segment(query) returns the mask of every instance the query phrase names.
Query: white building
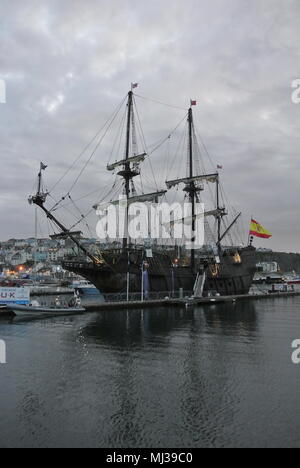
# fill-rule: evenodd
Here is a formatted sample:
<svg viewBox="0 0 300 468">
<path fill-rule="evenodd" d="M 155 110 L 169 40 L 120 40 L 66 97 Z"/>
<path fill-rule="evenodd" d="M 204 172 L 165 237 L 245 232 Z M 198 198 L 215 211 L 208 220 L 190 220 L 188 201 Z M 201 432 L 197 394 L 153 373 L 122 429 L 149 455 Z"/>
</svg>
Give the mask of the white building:
<svg viewBox="0 0 300 468">
<path fill-rule="evenodd" d="M 26 253 L 23 250 L 12 255 L 10 262 L 12 266 L 17 266 L 26 263 L 27 259 Z"/>
<path fill-rule="evenodd" d="M 59 250 L 55 249 L 49 249 L 47 256 L 47 259 L 50 263 L 54 263 L 58 261 L 58 258 Z"/>
<path fill-rule="evenodd" d="M 262 262 L 256 265 L 260 269 L 265 273 L 276 273 L 280 271 L 280 270 L 279 266 L 277 262 Z"/>
</svg>

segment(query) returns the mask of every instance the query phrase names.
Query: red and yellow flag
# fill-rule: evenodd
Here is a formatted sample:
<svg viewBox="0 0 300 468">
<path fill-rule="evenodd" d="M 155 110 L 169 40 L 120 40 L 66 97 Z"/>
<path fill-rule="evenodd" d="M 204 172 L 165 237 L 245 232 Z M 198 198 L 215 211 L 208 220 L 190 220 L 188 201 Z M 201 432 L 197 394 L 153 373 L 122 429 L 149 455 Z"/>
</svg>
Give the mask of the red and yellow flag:
<svg viewBox="0 0 300 468">
<path fill-rule="evenodd" d="M 250 231 L 250 235 L 262 238 L 268 239 L 272 237 L 272 234 L 268 231 L 261 225 L 256 221 L 253 219 L 251 220 Z"/>
</svg>

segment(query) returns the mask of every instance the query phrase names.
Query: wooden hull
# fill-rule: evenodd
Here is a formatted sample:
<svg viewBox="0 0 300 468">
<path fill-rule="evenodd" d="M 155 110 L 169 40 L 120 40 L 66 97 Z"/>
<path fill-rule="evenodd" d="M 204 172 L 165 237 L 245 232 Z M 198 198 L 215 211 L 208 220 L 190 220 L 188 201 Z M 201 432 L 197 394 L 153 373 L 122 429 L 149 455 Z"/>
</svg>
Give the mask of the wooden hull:
<svg viewBox="0 0 300 468">
<path fill-rule="evenodd" d="M 131 255 L 129 267 L 127 254 L 117 257 L 107 256 L 107 263 L 98 267 L 88 262 L 64 262 L 63 267 L 68 270 L 80 275 L 92 283 L 104 294 L 113 294 L 126 293 L 128 272 L 129 269 L 129 289 L 131 293 L 141 292 L 142 276 L 141 268 L 143 252 L 138 251 Z M 232 254 L 226 251 L 222 254 L 219 266 L 213 263 L 205 265 L 204 262 L 199 262 L 198 268 L 204 268 L 206 272 L 206 280 L 204 288 L 204 295 L 213 290 L 223 296 L 233 295 L 248 294 L 252 283 L 255 270 L 255 249 L 250 247 L 239 250 L 239 260 Z M 154 253 L 153 258 L 148 259 L 148 292 L 176 292 L 182 290 L 192 292 L 195 282 L 196 274 L 191 271 L 190 267 L 174 267 L 170 259 L 167 255 Z"/>
</svg>

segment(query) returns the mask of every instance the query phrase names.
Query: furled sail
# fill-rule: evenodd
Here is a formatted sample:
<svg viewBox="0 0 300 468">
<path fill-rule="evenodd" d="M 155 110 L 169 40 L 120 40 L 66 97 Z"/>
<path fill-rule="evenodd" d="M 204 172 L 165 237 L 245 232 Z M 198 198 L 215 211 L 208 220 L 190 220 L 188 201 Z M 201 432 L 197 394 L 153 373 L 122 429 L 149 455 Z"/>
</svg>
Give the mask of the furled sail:
<svg viewBox="0 0 300 468">
<path fill-rule="evenodd" d="M 200 182 L 205 181 L 213 183 L 217 183 L 219 176 L 218 172 L 214 174 L 209 174 L 196 176 L 188 178 L 184 178 L 168 181 L 166 181 L 167 188 L 170 189 L 173 187 L 182 183 L 186 184 L 190 184 L 196 182 Z"/>
<path fill-rule="evenodd" d="M 165 195 L 168 192 L 165 190 L 163 191 L 153 192 L 153 193 L 137 195 L 126 199 L 126 197 L 120 197 L 120 199 L 98 205 L 95 205 L 94 208 L 96 210 L 99 208 L 103 209 L 103 207 L 111 205 L 116 205 L 128 202 L 126 203 L 129 205 L 140 202 L 152 202 Z"/>
<path fill-rule="evenodd" d="M 123 160 L 115 162 L 115 163 L 107 165 L 107 169 L 108 171 L 112 171 L 121 166 L 123 166 L 126 164 L 131 164 L 129 163 L 136 164 L 144 161 L 146 156 L 147 156 L 147 153 L 141 153 L 143 154 L 133 156 Z"/>
<path fill-rule="evenodd" d="M 192 222 L 193 219 L 198 219 L 204 217 L 208 217 L 212 216 L 216 217 L 223 216 L 226 214 L 224 208 L 220 208 L 218 209 L 207 211 L 205 211 L 202 213 L 197 214 L 193 217 L 191 216 L 179 219 L 173 220 L 171 222 L 165 223 L 165 225 L 169 224 L 173 225 L 177 223 L 183 223 L 183 222 L 187 223 L 187 224 Z"/>
</svg>

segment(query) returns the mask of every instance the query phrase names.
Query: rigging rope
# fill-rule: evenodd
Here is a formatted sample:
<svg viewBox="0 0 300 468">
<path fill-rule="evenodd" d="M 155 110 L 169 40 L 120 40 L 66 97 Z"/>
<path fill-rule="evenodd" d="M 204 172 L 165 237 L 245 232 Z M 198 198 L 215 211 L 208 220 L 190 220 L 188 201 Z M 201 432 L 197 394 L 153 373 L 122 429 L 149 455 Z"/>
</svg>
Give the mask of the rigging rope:
<svg viewBox="0 0 300 468">
<path fill-rule="evenodd" d="M 73 216 L 73 217 L 77 219 L 77 217 L 71 210 L 66 207 L 63 208 L 63 209 Z M 50 194 L 49 193 L 50 198 L 51 198 L 57 203 L 58 203 L 56 199 L 55 201 L 55 198 Z"/>
<path fill-rule="evenodd" d="M 115 120 L 116 116 L 119 112 L 125 101 L 127 96 L 125 96 L 125 97 L 115 110 L 112 115 L 105 123 L 95 135 L 91 140 L 84 148 L 72 164 L 65 172 L 58 181 L 51 189 L 48 193 L 52 193 L 53 191 L 67 175 L 81 158 L 87 150 L 94 142 L 105 128 L 108 124 L 108 128 L 105 134 L 106 134 L 112 123 Z M 79 179 L 83 171 L 81 171 L 80 175 L 74 186 L 75 186 Z M 96 148 L 97 149 L 100 143 L 99 143 Z M 89 160 L 87 164 L 91 161 Z M 86 165 L 84 168 L 85 169 Z"/>
<path fill-rule="evenodd" d="M 86 215 L 82 215 L 81 213 L 81 219 L 78 220 L 75 224 L 71 226 L 70 230 L 74 229 L 74 228 L 80 224 L 93 212 L 94 212 L 94 208 L 91 208 L 87 213 Z M 115 182 L 107 194 L 105 194 L 103 198 L 96 203 L 96 205 L 98 205 L 102 203 L 105 199 L 106 198 L 113 192 L 118 181 L 116 176 L 116 178 Z"/>
<path fill-rule="evenodd" d="M 76 227 L 82 223 L 94 210 L 92 207 L 86 215 L 81 215 L 81 219 L 76 222 L 75 224 L 70 227 L 69 231 L 71 231 Z"/>
<path fill-rule="evenodd" d="M 94 190 L 91 192 L 75 200 L 74 199 L 75 203 L 83 200 L 97 193 L 103 192 L 103 190 L 109 185 L 108 183 L 105 187 L 100 189 Z M 60 206 L 60 209 L 70 206 L 71 203 L 67 203 L 67 204 Z M 51 209 L 50 211 L 52 211 Z M 65 200 L 65 197 L 64 198 Z"/>
<path fill-rule="evenodd" d="M 112 147 L 110 155 L 108 162 L 109 165 L 115 150 L 116 145 L 117 147 L 116 154 L 120 154 L 120 149 L 123 136 L 125 128 L 126 122 L 126 116 L 127 110 L 125 105 L 125 107 L 124 112 L 122 117 L 118 132 L 116 136 L 115 141 Z M 118 142 L 118 146 L 117 144 Z"/>
<path fill-rule="evenodd" d="M 176 106 L 156 100 L 139 95 L 134 93 L 134 97 L 135 96 L 141 99 L 156 103 L 167 107 L 175 109 L 184 110 L 186 111 L 188 109 L 182 107 Z"/>
<path fill-rule="evenodd" d="M 101 138 L 94 149 L 91 155 L 80 172 L 74 183 L 72 185 L 68 192 L 69 193 L 72 191 L 77 184 L 80 178 L 84 172 L 90 162 L 95 154 L 99 147 L 109 130 L 116 117 L 116 114 L 113 119 Z"/>
<path fill-rule="evenodd" d="M 81 218 L 85 217 L 84 216 L 81 212 L 79 208 L 74 201 L 70 195 L 69 193 L 68 197 L 70 200 L 75 209 L 77 210 Z"/>
<path fill-rule="evenodd" d="M 223 184 L 220 179 L 219 183 L 220 191 L 221 198 L 224 204 L 228 209 L 228 213 L 233 220 L 237 214 L 236 210 L 234 210 L 226 194 Z M 207 147 L 204 142 L 199 131 L 197 129 L 197 135 L 212 166 L 215 171 L 216 169 L 216 165 L 213 161 L 207 148 Z M 226 218 L 222 218 L 222 222 L 225 229 L 227 229 L 229 225 L 229 221 L 226 220 Z M 229 233 L 225 236 L 227 237 L 228 236 L 232 245 L 234 245 L 232 234 L 233 233 Z M 244 245 L 244 241 L 241 235 L 241 233 L 238 233 L 240 234 L 236 236 L 239 241 Z M 211 192 L 211 187 L 210 190 Z"/>
<path fill-rule="evenodd" d="M 169 174 L 171 174 L 176 162 L 177 162 L 177 159 L 180 152 L 181 151 L 183 152 L 182 148 L 185 146 L 187 137 L 187 127 L 186 125 L 185 130 L 178 144 L 177 149 L 175 153 L 175 157 L 174 157 L 171 165 L 169 168 Z M 185 121 L 186 117 L 186 115 L 184 119 Z M 183 119 L 182 120 L 183 122 Z"/>
<path fill-rule="evenodd" d="M 133 99 L 134 107 L 136 112 L 138 123 L 138 128 L 142 141 L 144 147 L 144 151 L 147 155 L 148 153 L 148 151 L 146 142 L 144 134 L 141 123 L 141 121 L 138 110 L 136 104 L 135 99 Z M 155 186 L 157 191 L 159 190 L 157 182 L 153 168 L 152 163 L 150 158 L 148 156 L 148 159 L 152 175 Z"/>
<path fill-rule="evenodd" d="M 167 136 L 168 137 L 164 137 L 162 141 L 157 144 L 149 153 L 148 156 L 149 156 L 155 152 L 160 147 L 174 134 L 182 123 L 182 122 L 186 120 L 187 116 L 186 113 L 185 115 L 176 126 Z"/>
</svg>

